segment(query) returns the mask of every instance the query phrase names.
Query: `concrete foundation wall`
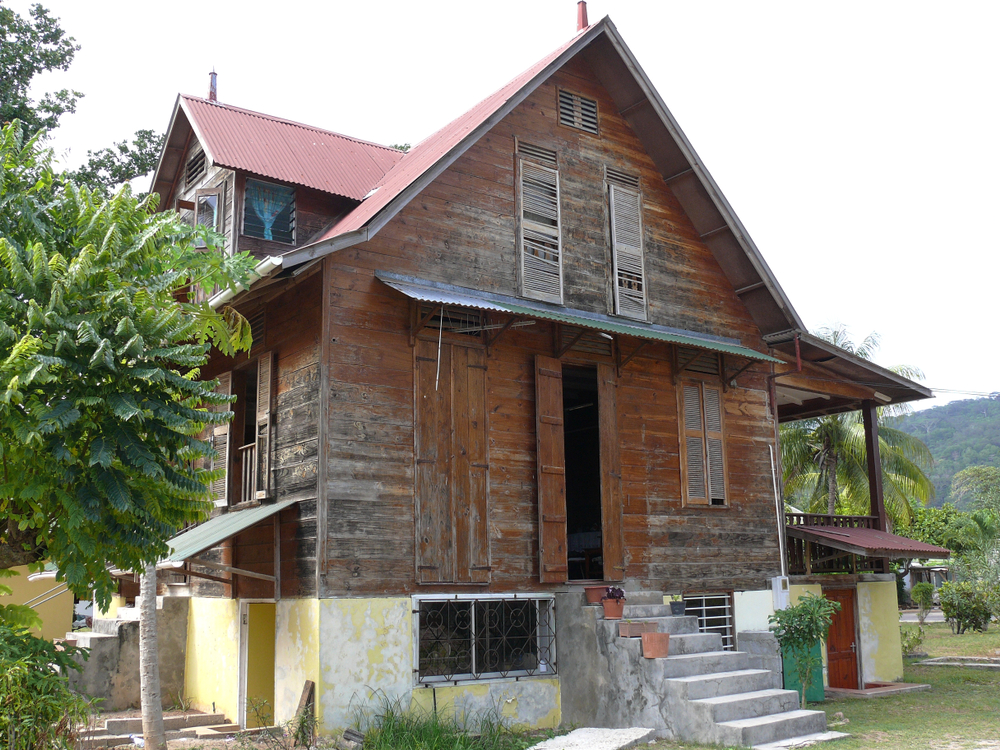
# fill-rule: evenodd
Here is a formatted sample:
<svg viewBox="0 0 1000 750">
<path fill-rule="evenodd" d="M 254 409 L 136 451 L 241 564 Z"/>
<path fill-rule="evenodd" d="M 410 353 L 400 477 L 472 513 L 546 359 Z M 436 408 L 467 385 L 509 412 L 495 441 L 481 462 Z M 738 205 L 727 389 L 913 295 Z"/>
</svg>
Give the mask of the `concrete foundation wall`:
<svg viewBox="0 0 1000 750">
<path fill-rule="evenodd" d="M 319 632 L 320 612 L 319 601 L 315 599 L 283 599 L 276 604 L 275 683 L 275 716 L 278 723 L 291 720 L 297 708 L 305 681 L 310 680 L 318 686 L 320 682 L 319 657 Z"/>
<path fill-rule="evenodd" d="M 902 680 L 903 675 L 897 595 L 894 581 L 858 582 L 857 587 L 857 596 L 859 621 L 861 662 L 862 674 L 865 682 L 893 682 Z"/>
<path fill-rule="evenodd" d="M 783 665 L 779 646 L 774 634 L 769 631 L 748 631 L 737 632 L 737 650 L 748 653 L 751 668 L 770 670 L 774 676 L 770 688 L 779 689 L 783 687 L 782 672 Z"/>
<path fill-rule="evenodd" d="M 176 601 L 190 601 L 190 608 L 187 624 L 187 648 L 185 664 L 184 694 L 196 709 L 208 712 L 212 711 L 214 702 L 215 711 L 225 714 L 233 722 L 238 718 L 239 644 L 239 604 L 238 600 L 196 597 L 189 599 L 176 598 Z"/>
<path fill-rule="evenodd" d="M 734 623 L 736 632 L 747 631 L 767 631 L 769 627 L 768 617 L 774 613 L 773 596 L 769 589 L 758 591 L 735 591 L 733 596 L 734 606 Z"/>
</svg>

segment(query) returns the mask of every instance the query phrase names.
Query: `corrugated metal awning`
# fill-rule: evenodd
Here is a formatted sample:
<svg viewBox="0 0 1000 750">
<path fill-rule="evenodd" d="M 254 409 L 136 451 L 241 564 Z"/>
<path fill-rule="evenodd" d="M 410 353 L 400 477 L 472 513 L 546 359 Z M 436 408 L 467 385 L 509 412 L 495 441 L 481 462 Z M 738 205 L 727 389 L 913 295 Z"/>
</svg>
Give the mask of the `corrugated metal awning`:
<svg viewBox="0 0 1000 750">
<path fill-rule="evenodd" d="M 871 557 L 883 557 L 895 559 L 930 558 L 946 558 L 950 556 L 950 550 L 875 529 L 863 528 L 824 527 L 797 525 L 790 525 L 785 527 L 787 535 L 859 555 Z"/>
<path fill-rule="evenodd" d="M 385 272 L 377 272 L 376 277 L 389 286 L 414 300 L 449 306 L 466 307 L 552 321 L 602 332 L 611 335 L 630 336 L 643 339 L 700 348 L 764 362 L 781 362 L 775 358 L 741 345 L 732 340 L 705 336 L 692 332 L 679 331 L 660 326 L 625 322 L 590 312 L 550 306 L 528 300 L 516 299 L 494 294 L 417 279 L 412 279 Z"/>
<path fill-rule="evenodd" d="M 275 503 L 219 515 L 172 538 L 168 543 L 170 550 L 167 556 L 160 561 L 157 567 L 176 567 L 184 562 L 259 523 L 297 502 L 295 498 Z"/>
</svg>

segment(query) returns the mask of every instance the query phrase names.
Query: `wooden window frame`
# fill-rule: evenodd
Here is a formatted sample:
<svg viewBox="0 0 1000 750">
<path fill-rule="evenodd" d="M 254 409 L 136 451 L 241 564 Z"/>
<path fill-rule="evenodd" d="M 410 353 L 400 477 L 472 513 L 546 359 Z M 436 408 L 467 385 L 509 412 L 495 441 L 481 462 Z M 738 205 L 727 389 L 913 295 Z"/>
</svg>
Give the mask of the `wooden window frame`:
<svg viewBox="0 0 1000 750">
<path fill-rule="evenodd" d="M 246 237 L 283 245 L 295 246 L 297 241 L 298 215 L 299 190 L 297 186 L 269 180 L 262 180 L 245 176 L 242 179 L 242 189 L 240 197 L 240 234 Z M 289 241 L 274 239 L 268 240 L 253 234 L 247 234 L 246 227 L 247 211 L 246 207 L 247 195 L 247 187 L 250 182 L 292 189 L 291 237 Z"/>
<path fill-rule="evenodd" d="M 561 195 L 560 173 L 557 160 L 555 166 L 550 166 L 518 150 L 516 157 L 516 223 L 518 266 L 518 287 L 521 297 L 560 305 L 564 305 L 564 247 L 562 241 Z M 525 229 L 532 230 L 542 234 L 551 232 L 552 228 L 532 221 L 525 218 L 524 203 L 524 176 L 526 163 L 532 169 L 550 173 L 555 176 L 556 211 L 555 242 L 558 255 L 558 295 L 532 291 L 527 288 L 525 264 L 528 253 L 525 252 Z"/>
<path fill-rule="evenodd" d="M 200 188 L 195 191 L 195 195 L 193 203 L 193 223 L 196 228 L 199 224 L 199 202 L 204 197 L 215 196 L 217 200 L 216 219 L 215 226 L 208 227 L 218 233 L 222 233 L 224 226 L 224 220 L 223 216 L 224 206 L 224 183 L 217 186 L 209 188 Z M 196 247 L 203 248 L 207 246 L 199 242 Z"/>
<path fill-rule="evenodd" d="M 731 493 L 728 475 L 728 463 L 725 416 L 725 396 L 724 389 L 709 379 L 687 377 L 679 380 L 677 389 L 678 417 L 678 431 L 682 501 L 684 506 L 694 507 L 717 508 L 729 507 L 731 503 Z M 705 497 L 691 496 L 689 484 L 689 438 L 701 440 L 701 450 L 702 470 L 705 487 Z M 721 503 L 713 502 L 712 466 L 709 456 L 709 440 L 721 440 L 721 469 L 724 489 Z M 698 388 L 700 430 L 687 426 L 686 388 Z M 710 390 L 718 394 L 719 404 L 719 430 L 708 429 L 707 421 L 705 392 Z"/>
</svg>

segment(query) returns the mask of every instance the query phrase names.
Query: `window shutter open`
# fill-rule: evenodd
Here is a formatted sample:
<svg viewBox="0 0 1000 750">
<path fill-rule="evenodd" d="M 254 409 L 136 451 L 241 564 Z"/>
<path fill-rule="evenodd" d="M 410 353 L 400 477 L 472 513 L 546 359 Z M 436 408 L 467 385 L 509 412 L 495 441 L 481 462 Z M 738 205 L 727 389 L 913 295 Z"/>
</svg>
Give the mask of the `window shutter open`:
<svg viewBox="0 0 1000 750">
<path fill-rule="evenodd" d="M 605 364 L 597 364 L 601 481 L 603 574 L 606 581 L 623 581 L 625 576 L 623 525 L 623 508 L 620 447 L 617 419 L 617 382 L 615 366 Z"/>
<path fill-rule="evenodd" d="M 522 288 L 525 297 L 562 304 L 561 248 L 559 176 L 556 170 L 540 166 L 521 159 L 520 164 L 521 229 L 521 266 Z"/>
<path fill-rule="evenodd" d="M 641 218 L 641 198 L 639 193 L 610 183 L 609 189 L 611 212 L 611 225 L 615 287 L 615 312 L 620 315 L 645 320 L 646 316 L 646 297 Z"/>
<path fill-rule="evenodd" d="M 212 482 L 210 490 L 217 507 L 228 506 L 229 451 L 231 421 L 224 424 L 212 425 L 212 446 L 217 454 L 212 463 L 212 470 L 222 469 L 222 474 Z M 216 393 L 230 395 L 232 391 L 232 372 L 226 372 L 218 377 L 218 384 L 215 389 Z M 213 411 L 223 412 L 229 410 L 229 405 L 218 405 L 211 407 Z"/>
<path fill-rule="evenodd" d="M 564 582 L 568 576 L 566 498 L 562 370 L 559 359 L 537 355 L 535 370 L 536 398 L 537 482 L 538 491 L 540 580 L 544 582 Z"/>
<path fill-rule="evenodd" d="M 260 501 L 272 497 L 270 463 L 273 363 L 274 352 L 267 352 L 259 357 L 258 361 L 255 456 L 257 473 L 255 498 Z"/>
<path fill-rule="evenodd" d="M 703 385 L 704 397 L 706 452 L 707 458 L 708 498 L 711 505 L 724 505 L 727 497 L 722 418 L 722 404 L 721 393 L 719 389 Z"/>
<path fill-rule="evenodd" d="M 687 501 L 692 504 L 705 504 L 707 500 L 707 492 L 705 466 L 705 453 L 700 386 L 696 384 L 683 384 L 683 408 L 686 485 Z"/>
</svg>

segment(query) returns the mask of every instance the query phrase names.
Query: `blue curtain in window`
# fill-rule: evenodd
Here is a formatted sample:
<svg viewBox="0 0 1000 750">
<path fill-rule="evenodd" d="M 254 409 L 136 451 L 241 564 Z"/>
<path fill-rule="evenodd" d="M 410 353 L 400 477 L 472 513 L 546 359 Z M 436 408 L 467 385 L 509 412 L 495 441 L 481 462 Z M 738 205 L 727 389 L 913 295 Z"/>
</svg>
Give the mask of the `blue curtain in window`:
<svg viewBox="0 0 1000 750">
<path fill-rule="evenodd" d="M 273 240 L 272 229 L 277 216 L 291 204 L 294 194 L 291 189 L 283 186 L 263 183 L 248 180 L 246 185 L 247 197 L 254 211 L 263 224 L 264 234 L 264 239 Z"/>
</svg>

